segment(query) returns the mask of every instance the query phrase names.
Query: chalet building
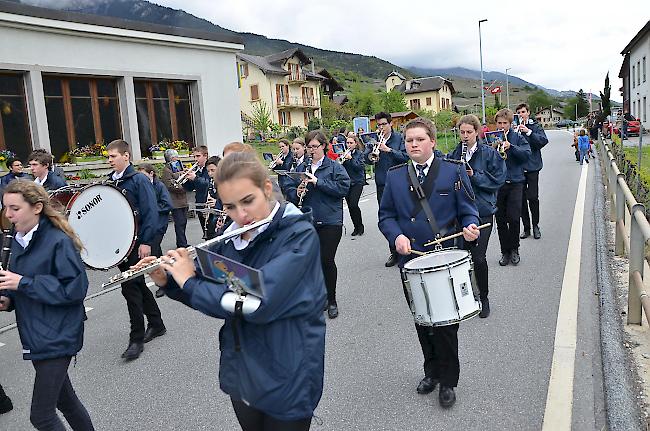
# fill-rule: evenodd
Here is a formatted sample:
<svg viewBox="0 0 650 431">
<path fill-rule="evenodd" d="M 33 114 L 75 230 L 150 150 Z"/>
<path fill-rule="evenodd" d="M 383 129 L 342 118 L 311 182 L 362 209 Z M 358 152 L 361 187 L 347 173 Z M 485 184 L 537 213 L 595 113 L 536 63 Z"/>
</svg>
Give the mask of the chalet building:
<svg viewBox="0 0 650 431">
<path fill-rule="evenodd" d="M 648 119 L 648 99 L 650 96 L 650 84 L 648 77 L 647 64 L 650 58 L 650 19 L 646 24 L 632 39 L 621 52 L 624 57 L 623 64 L 619 74 L 623 81 L 623 85 L 621 91 L 623 98 L 623 106 L 624 112 L 628 112 L 643 123 L 644 128 L 648 129 L 650 126 Z"/>
<path fill-rule="evenodd" d="M 8 149 L 14 152 L 24 161 L 33 148 L 42 148 L 52 152 L 58 161 L 75 148 L 122 138 L 131 144 L 134 160 L 150 155 L 150 147 L 164 140 L 184 140 L 192 146 L 207 145 L 211 153 L 219 153 L 226 143 L 241 139 L 240 117 L 237 108 L 238 100 L 236 54 L 244 48 L 239 37 L 91 15 L 53 10 L 0 1 L 0 150 Z"/>
<path fill-rule="evenodd" d="M 554 126 L 558 122 L 564 119 L 564 114 L 563 110 L 559 107 L 546 107 L 536 112 L 535 117 L 536 121 L 545 128 Z"/>
<path fill-rule="evenodd" d="M 451 110 L 453 106 L 452 97 L 455 92 L 451 81 L 439 76 L 413 79 L 407 79 L 398 72 L 394 71 L 386 77 L 386 92 L 394 90 L 404 93 L 405 99 L 408 107 L 412 110 L 425 110 L 434 114 L 443 110 Z"/>
<path fill-rule="evenodd" d="M 326 70 L 322 69 L 317 73 L 312 59 L 308 58 L 300 49 L 295 48 L 267 56 L 256 56 L 241 53 L 237 55 L 237 59 L 240 82 L 240 105 L 242 122 L 250 126 L 253 113 L 262 106 L 271 111 L 272 121 L 284 127 L 298 126 L 307 128 L 310 118 L 321 117 L 321 93 L 332 99 L 335 92 L 343 89 Z"/>
</svg>

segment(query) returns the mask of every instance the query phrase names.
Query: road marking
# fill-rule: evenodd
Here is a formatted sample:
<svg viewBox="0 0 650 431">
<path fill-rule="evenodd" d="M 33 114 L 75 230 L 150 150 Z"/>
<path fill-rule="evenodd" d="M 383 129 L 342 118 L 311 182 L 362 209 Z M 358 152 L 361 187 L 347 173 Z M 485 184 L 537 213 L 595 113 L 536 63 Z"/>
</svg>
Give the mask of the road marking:
<svg viewBox="0 0 650 431">
<path fill-rule="evenodd" d="M 93 307 L 85 307 L 85 311 L 88 312 L 94 309 Z"/>
<path fill-rule="evenodd" d="M 587 177 L 589 164 L 584 164 L 582 168 L 578 188 L 571 229 L 560 300 L 556 329 L 552 365 L 542 431 L 571 430 L 572 421 L 574 376 L 577 329 L 577 318 L 579 294 L 580 268 L 582 236 Z"/>
<path fill-rule="evenodd" d="M 0 342 L 0 347 L 2 347 L 6 345 L 5 343 Z"/>
</svg>

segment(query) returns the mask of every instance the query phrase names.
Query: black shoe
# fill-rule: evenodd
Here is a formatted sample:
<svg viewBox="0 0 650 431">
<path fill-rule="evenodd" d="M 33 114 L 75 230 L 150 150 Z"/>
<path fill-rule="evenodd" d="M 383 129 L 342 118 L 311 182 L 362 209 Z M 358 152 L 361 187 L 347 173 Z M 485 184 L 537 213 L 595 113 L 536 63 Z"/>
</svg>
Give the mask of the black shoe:
<svg viewBox="0 0 650 431">
<path fill-rule="evenodd" d="M 157 337 L 164 335 L 166 332 L 166 328 L 163 326 L 162 328 L 148 327 L 144 335 L 143 342 L 146 343 Z"/>
<path fill-rule="evenodd" d="M 357 234 L 358 236 L 362 236 L 364 233 L 364 227 L 362 224 L 358 230 Z"/>
<path fill-rule="evenodd" d="M 510 253 L 506 252 L 505 251 L 502 255 L 501 259 L 499 261 L 499 265 L 502 266 L 507 266 L 510 262 L 511 258 Z"/>
<path fill-rule="evenodd" d="M 397 264 L 397 255 L 396 253 L 392 253 L 387 261 L 386 260 L 385 266 L 387 267 L 391 267 Z"/>
<path fill-rule="evenodd" d="M 12 410 L 13 409 L 13 405 L 11 399 L 7 396 L 2 387 L 1 385 L 0 388 L 0 414 L 3 414 L 8 412 Z"/>
<path fill-rule="evenodd" d="M 437 386 L 439 382 L 438 379 L 433 378 L 425 376 L 420 382 L 418 385 L 416 390 L 418 394 L 427 394 L 432 392 Z"/>
<path fill-rule="evenodd" d="M 161 297 L 165 296 L 165 292 L 163 288 L 158 288 L 155 293 L 155 297 L 157 298 L 161 298 Z"/>
<path fill-rule="evenodd" d="M 529 237 L 530 235 L 530 230 L 524 230 L 520 236 L 520 239 L 525 239 Z"/>
<path fill-rule="evenodd" d="M 442 408 L 450 408 L 455 404 L 456 400 L 456 396 L 453 388 L 444 386 L 441 386 L 439 393 L 439 402 Z"/>
<path fill-rule="evenodd" d="M 490 313 L 490 309 L 489 300 L 486 298 L 482 300 L 481 301 L 482 306 L 479 315 L 480 318 L 485 318 L 489 317 Z"/>
<path fill-rule="evenodd" d="M 358 231 L 356 227 L 351 234 L 351 236 L 356 236 L 358 235 Z"/>
<path fill-rule="evenodd" d="M 130 342 L 128 348 L 122 353 L 121 357 L 128 360 L 138 359 L 144 348 L 144 344 L 140 342 Z"/>
<path fill-rule="evenodd" d="M 338 308 L 336 302 L 333 302 L 328 305 L 327 310 L 328 318 L 333 319 L 337 317 L 338 317 L 339 311 L 338 313 Z"/>
<path fill-rule="evenodd" d="M 585 160 L 588 164 L 589 162 L 589 158 L 587 157 L 585 157 Z"/>
<path fill-rule="evenodd" d="M 541 237 L 541 232 L 538 226 L 533 226 L 533 235 L 534 239 L 540 239 Z"/>
<path fill-rule="evenodd" d="M 520 256 L 517 248 L 511 252 L 511 256 L 510 260 L 513 265 L 518 265 L 520 261 Z"/>
</svg>

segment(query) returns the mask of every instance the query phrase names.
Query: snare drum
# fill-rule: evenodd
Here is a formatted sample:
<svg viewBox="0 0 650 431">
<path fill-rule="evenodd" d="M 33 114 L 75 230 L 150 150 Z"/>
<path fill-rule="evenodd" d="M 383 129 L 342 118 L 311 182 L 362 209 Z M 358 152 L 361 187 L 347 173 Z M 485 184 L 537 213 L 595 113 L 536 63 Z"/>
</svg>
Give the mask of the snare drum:
<svg viewBox="0 0 650 431">
<path fill-rule="evenodd" d="M 402 271 L 403 278 L 410 305 L 416 324 L 426 326 L 445 326 L 461 322 L 479 314 L 481 307 L 478 294 L 474 288 L 473 266 L 469 252 L 456 249 L 448 249 L 431 253 L 414 259 L 406 263 Z"/>
<path fill-rule="evenodd" d="M 89 267 L 95 269 L 108 269 L 116 266 L 125 260 L 135 245 L 137 232 L 136 214 L 130 203 L 120 189 L 110 185 L 95 184 L 85 187 L 72 198 L 68 207 L 68 222 L 79 237 L 84 247 L 81 253 L 82 260 Z"/>
</svg>

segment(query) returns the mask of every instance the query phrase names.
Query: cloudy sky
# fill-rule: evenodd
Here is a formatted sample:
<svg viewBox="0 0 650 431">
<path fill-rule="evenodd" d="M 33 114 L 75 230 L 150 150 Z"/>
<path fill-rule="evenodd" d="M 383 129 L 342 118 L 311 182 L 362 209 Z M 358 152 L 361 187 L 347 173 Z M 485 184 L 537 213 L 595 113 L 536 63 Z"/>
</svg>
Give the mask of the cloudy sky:
<svg viewBox="0 0 650 431">
<path fill-rule="evenodd" d="M 580 0 L 518 1 L 480 1 L 472 0 L 442 2 L 419 0 L 405 2 L 380 0 L 374 2 L 341 0 L 318 1 L 300 0 L 240 0 L 235 2 L 219 0 L 152 0 L 162 5 L 183 10 L 235 31 L 244 31 L 306 44 L 315 47 L 378 56 L 401 66 L 440 67 L 465 67 L 479 70 L 478 19 L 489 19 L 482 25 L 483 57 L 484 70 L 506 71 L 531 82 L 559 90 L 591 90 L 597 94 L 603 87 L 605 74 L 609 71 L 612 82 L 612 98 L 621 101 L 618 73 L 622 62 L 621 51 L 650 18 L 650 7 L 647 0 L 635 0 L 599 2 Z"/>
</svg>

